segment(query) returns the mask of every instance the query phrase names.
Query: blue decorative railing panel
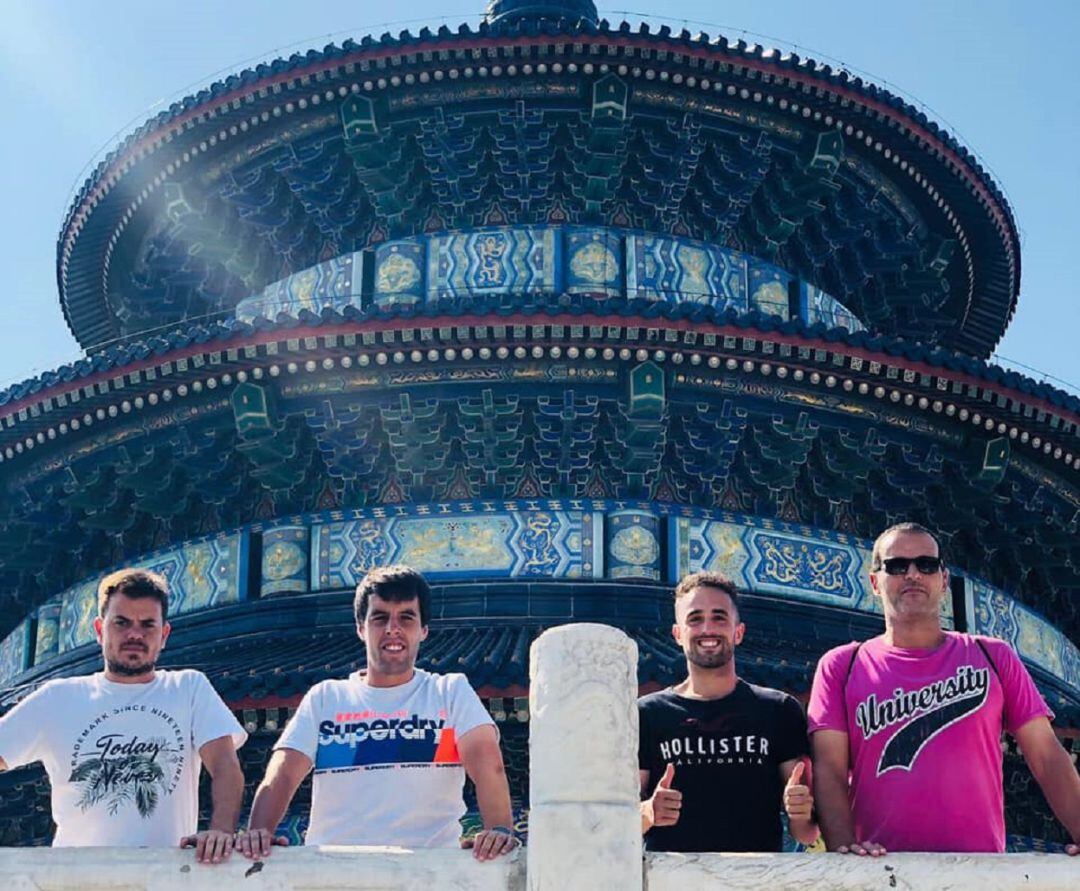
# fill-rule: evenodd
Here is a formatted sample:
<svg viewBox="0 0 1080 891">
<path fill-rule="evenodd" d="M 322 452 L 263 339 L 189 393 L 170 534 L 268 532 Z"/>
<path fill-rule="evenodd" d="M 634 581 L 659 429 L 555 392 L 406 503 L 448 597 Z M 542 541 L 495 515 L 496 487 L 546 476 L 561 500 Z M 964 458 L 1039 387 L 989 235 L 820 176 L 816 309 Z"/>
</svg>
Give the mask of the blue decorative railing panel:
<svg viewBox="0 0 1080 891">
<path fill-rule="evenodd" d="M 235 532 L 231 534 L 185 544 L 173 549 L 164 550 L 127 564 L 162 574 L 168 583 L 170 591 L 170 615 L 173 616 L 247 599 L 248 533 Z M 97 613 L 97 584 L 102 575 L 70 588 L 62 594 L 59 628 L 59 651 L 63 652 L 94 640 L 93 620 Z"/>
<path fill-rule="evenodd" d="M 355 586 L 369 569 L 390 563 L 407 563 L 437 579 L 501 577 L 592 578 L 600 574 L 597 543 L 599 514 L 575 511 L 497 512 L 441 516 L 374 517 L 313 526 L 313 590 Z"/>
<path fill-rule="evenodd" d="M 753 518 L 740 518 L 740 522 L 679 518 L 676 522 L 674 549 L 677 556 L 672 565 L 677 568 L 676 577 L 695 571 L 710 570 L 721 572 L 745 590 L 877 614 L 882 612 L 880 600 L 873 594 L 868 577 L 872 542 L 844 535 Z M 951 596 L 942 602 L 942 620 L 946 627 L 955 627 Z"/>
<path fill-rule="evenodd" d="M 670 584 L 686 573 L 705 569 L 721 571 L 751 594 L 880 615 L 881 605 L 870 589 L 867 573 L 872 542 L 840 533 L 770 519 L 664 503 L 574 500 L 467 501 L 394 505 L 308 515 L 251 527 L 138 558 L 128 564 L 164 573 L 173 593 L 172 612 L 175 616 L 246 599 L 251 559 L 261 560 L 261 596 L 348 589 L 355 586 L 369 568 L 393 562 L 408 562 L 440 582 L 480 579 L 607 579 Z M 967 577 L 965 602 L 969 629 L 1010 641 L 1027 662 L 1044 670 L 1080 693 L 1080 650 L 1046 620 L 1005 593 L 980 580 Z M 37 641 L 31 640 L 28 620 L 0 644 L 0 670 L 10 677 L 93 640 L 97 584 L 102 573 L 73 586 L 39 608 Z M 945 627 L 955 627 L 951 598 L 946 598 L 941 615 Z M 253 532 L 261 537 L 261 548 L 251 548 Z"/>
<path fill-rule="evenodd" d="M 575 226 L 501 227 L 410 237 L 329 260 L 279 281 L 238 304 L 235 315 L 244 321 L 330 308 L 432 304 L 442 300 L 467 301 L 471 298 L 579 294 L 609 299 L 641 299 L 674 303 L 693 302 L 743 313 L 754 310 L 788 320 L 795 310 L 806 322 L 858 331 L 865 327 L 849 310 L 832 297 L 773 264 L 732 249 L 686 238 L 599 227 Z M 364 265 L 372 266 L 370 293 L 364 293 Z"/>
<path fill-rule="evenodd" d="M 57 599 L 41 605 L 37 611 L 37 630 L 33 658 L 33 663 L 37 664 L 59 653 L 60 637 L 60 625 L 61 601 Z"/>
<path fill-rule="evenodd" d="M 978 633 L 996 637 L 1010 643 L 1025 660 L 1064 680 L 1075 689 L 1080 690 L 1080 649 L 1044 618 L 1003 591 L 977 578 L 965 578 L 972 617 L 972 630 Z"/>
<path fill-rule="evenodd" d="M 24 672 L 30 664 L 31 651 L 30 646 L 30 619 L 24 619 L 11 633 L 0 642 L 0 684 Z"/>
<path fill-rule="evenodd" d="M 280 593 L 302 593 L 308 591 L 310 543 L 310 531 L 307 526 L 290 524 L 264 530 L 262 534 L 262 551 L 260 596 L 264 597 Z"/>
</svg>

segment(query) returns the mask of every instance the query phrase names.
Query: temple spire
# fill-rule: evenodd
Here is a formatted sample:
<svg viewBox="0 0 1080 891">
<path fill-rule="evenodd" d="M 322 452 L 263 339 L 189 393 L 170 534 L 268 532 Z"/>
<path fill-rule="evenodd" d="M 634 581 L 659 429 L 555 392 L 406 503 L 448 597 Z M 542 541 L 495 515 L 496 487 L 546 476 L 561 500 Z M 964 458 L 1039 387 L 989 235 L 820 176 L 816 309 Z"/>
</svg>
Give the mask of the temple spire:
<svg viewBox="0 0 1080 891">
<path fill-rule="evenodd" d="M 544 20 L 570 24 L 587 23 L 595 26 L 599 20 L 595 3 L 590 0 L 489 0 L 484 19 L 491 24 L 504 23 L 508 24 L 525 20 L 539 21 Z"/>
</svg>

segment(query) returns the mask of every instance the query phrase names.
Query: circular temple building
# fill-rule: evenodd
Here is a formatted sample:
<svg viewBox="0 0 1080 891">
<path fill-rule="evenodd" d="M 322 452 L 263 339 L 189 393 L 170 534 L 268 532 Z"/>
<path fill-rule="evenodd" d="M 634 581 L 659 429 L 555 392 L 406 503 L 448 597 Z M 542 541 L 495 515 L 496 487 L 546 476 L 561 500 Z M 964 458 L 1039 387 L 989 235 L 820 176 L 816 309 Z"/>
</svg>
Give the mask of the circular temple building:
<svg viewBox="0 0 1080 891">
<path fill-rule="evenodd" d="M 911 518 L 941 532 L 954 582 L 946 623 L 1014 643 L 1053 709 L 1065 746 L 1080 750 L 1080 594 L 1080 399 L 986 362 L 1015 310 L 1022 270 L 1016 221 L 1000 189 L 967 149 L 907 102 L 842 70 L 738 41 L 600 21 L 590 0 L 495 2 L 480 26 L 368 37 L 247 69 L 173 105 L 133 132 L 98 166 L 74 199 L 57 240 L 57 275 L 62 311 L 86 358 L 0 392 L 0 702 L 5 709 L 46 679 L 97 670 L 101 654 L 92 634 L 96 582 L 106 570 L 133 564 L 163 572 L 173 588 L 174 633 L 162 664 L 203 669 L 252 734 L 240 755 L 250 784 L 260 779 L 270 745 L 307 688 L 364 663 L 351 612 L 352 588 L 371 566 L 407 561 L 434 582 L 434 620 L 421 665 L 466 673 L 499 723 L 516 806 L 527 815 L 528 645 L 543 628 L 576 620 L 615 624 L 637 640 L 643 690 L 675 682 L 685 665 L 670 635 L 672 582 L 691 569 L 721 569 L 747 592 L 741 674 L 805 697 L 817 659 L 829 646 L 879 633 L 883 620 L 866 581 L 871 539 L 889 523 Z M 52 832 L 44 773 L 37 767 L 0 774 L 0 845 L 48 843 Z M 1063 837 L 1014 748 L 1006 752 L 1007 825 L 1014 850 Z M 284 827 L 299 842 L 309 801 L 298 795 Z"/>
</svg>

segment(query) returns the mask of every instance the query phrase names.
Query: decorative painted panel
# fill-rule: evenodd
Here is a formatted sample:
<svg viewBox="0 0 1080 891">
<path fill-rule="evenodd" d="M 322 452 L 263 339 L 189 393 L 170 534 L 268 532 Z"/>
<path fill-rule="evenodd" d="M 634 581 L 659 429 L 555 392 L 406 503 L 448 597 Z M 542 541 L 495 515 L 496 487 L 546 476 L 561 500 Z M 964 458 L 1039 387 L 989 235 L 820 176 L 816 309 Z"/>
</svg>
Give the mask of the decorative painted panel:
<svg viewBox="0 0 1080 891">
<path fill-rule="evenodd" d="M 210 607 L 234 603 L 246 597 L 246 555 L 242 555 L 242 533 L 236 533 L 219 538 L 187 544 L 181 548 L 152 557 L 133 565 L 162 574 L 168 582 L 170 591 L 170 615 L 174 616 Z"/>
<path fill-rule="evenodd" d="M 285 525 L 264 530 L 262 534 L 262 551 L 260 596 L 264 597 L 280 593 L 306 593 L 309 589 L 308 581 L 309 577 L 310 532 L 306 525 Z"/>
<path fill-rule="evenodd" d="M 828 328 L 844 328 L 851 332 L 863 331 L 865 327 L 859 319 L 841 303 L 815 286 L 802 282 L 800 286 L 800 315 L 810 325 L 820 322 Z"/>
<path fill-rule="evenodd" d="M 5 682 L 26 670 L 29 666 L 30 646 L 30 619 L 24 619 L 0 644 L 0 683 Z"/>
<path fill-rule="evenodd" d="M 668 582 L 674 586 L 685 575 L 707 569 L 721 573 L 738 584 L 743 577 L 743 572 L 747 559 L 737 527 L 729 524 L 685 517 L 669 519 L 669 545 Z"/>
<path fill-rule="evenodd" d="M 246 598 L 248 532 L 238 532 L 208 540 L 192 542 L 175 549 L 156 553 L 124 565 L 156 572 L 166 577 L 170 592 L 169 615 L 175 616 L 201 609 L 233 603 Z M 59 625 L 60 653 L 95 640 L 92 623 L 97 613 L 97 584 L 107 572 L 103 572 L 73 587 L 62 593 Z"/>
<path fill-rule="evenodd" d="M 420 239 L 406 239 L 382 245 L 375 251 L 374 299 L 376 304 L 383 307 L 398 304 L 415 304 L 423 301 L 425 289 L 423 274 L 424 264 L 424 241 Z"/>
<path fill-rule="evenodd" d="M 866 597 L 860 575 L 865 553 L 849 544 L 826 541 L 769 528 L 762 529 L 746 524 L 705 520 L 679 519 L 678 526 L 680 560 L 679 575 L 702 570 L 719 571 L 733 580 L 740 588 L 819 602 L 830 605 L 875 611 L 875 600 Z"/>
<path fill-rule="evenodd" d="M 55 600 L 44 604 L 37 611 L 37 629 L 33 663 L 37 664 L 59 653 L 61 601 Z"/>
<path fill-rule="evenodd" d="M 747 517 L 740 522 L 679 518 L 672 524 L 676 541 L 672 543 L 679 577 L 688 573 L 703 570 L 717 570 L 732 579 L 741 589 L 872 613 L 881 614 L 881 604 L 870 588 L 868 570 L 872 542 L 832 533 Z M 955 627 L 951 596 L 945 596 L 942 605 L 943 627 Z"/>
<path fill-rule="evenodd" d="M 750 558 L 745 572 L 755 590 L 813 600 L 824 603 L 876 611 L 877 601 L 864 599 L 866 585 L 862 582 L 861 571 L 868 553 L 854 547 L 790 534 L 748 529 L 745 538 Z"/>
<path fill-rule="evenodd" d="M 614 297 L 620 297 L 623 293 L 623 253 L 622 240 L 618 232 L 604 229 L 566 228 L 565 233 L 566 278 L 565 292 Z"/>
<path fill-rule="evenodd" d="M 709 304 L 721 309 L 731 307 L 743 313 L 747 305 L 747 261 L 745 256 L 735 251 L 696 241 L 644 234 L 634 234 L 626 238 L 626 297 L 673 302 L 696 302 Z"/>
<path fill-rule="evenodd" d="M 558 294 L 563 292 L 598 297 L 705 303 L 722 310 L 731 308 L 741 313 L 753 309 L 787 319 L 790 315 L 789 292 L 794 276 L 777 266 L 741 252 L 694 240 L 610 228 L 578 226 L 540 226 L 532 227 L 496 227 L 395 240 L 378 246 L 373 255 L 355 251 L 295 273 L 238 303 L 236 317 L 247 322 L 259 317 L 275 319 L 280 312 L 294 317 L 303 309 L 318 313 L 323 307 L 411 305 L 446 298 L 461 300 L 472 296 Z M 864 325 L 839 301 L 807 282 L 799 282 L 799 314 L 806 322 L 863 331 Z M 364 262 L 373 263 L 373 292 L 362 297 Z"/>
<path fill-rule="evenodd" d="M 99 577 L 85 581 L 66 590 L 61 596 L 60 631 L 59 651 L 63 652 L 93 641 L 95 637 L 92 625 L 93 620 L 97 613 L 97 589 Z"/>
<path fill-rule="evenodd" d="M 965 581 L 974 619 L 973 632 L 999 638 L 1011 644 L 1024 660 L 1062 679 L 1075 689 L 1080 690 L 1080 649 L 1045 619 L 1003 591 L 979 579 L 967 577 Z"/>
<path fill-rule="evenodd" d="M 436 578 L 529 577 L 552 578 L 590 578 L 598 576 L 596 515 L 574 511 L 531 511 L 359 519 L 313 526 L 312 590 L 354 587 L 371 568 L 392 563 L 406 563 Z"/>
<path fill-rule="evenodd" d="M 352 588 L 371 567 L 398 562 L 410 563 L 437 579 L 532 578 L 604 578 L 628 578 L 675 582 L 682 574 L 703 569 L 721 571 L 749 592 L 880 614 L 880 604 L 869 589 L 867 570 L 871 542 L 835 532 L 745 515 L 658 503 L 577 499 L 569 500 L 461 501 L 377 507 L 353 511 L 329 511 L 251 527 L 262 535 L 262 595 Z M 246 599 L 250 532 L 245 530 L 151 555 L 129 564 L 162 572 L 173 590 L 174 615 Z M 1080 680 L 1080 653 L 1045 622 L 1000 593 L 980 595 L 984 627 L 993 619 L 997 635 L 1020 642 L 1017 648 L 1057 675 Z M 48 658 L 49 621 L 56 622 L 59 653 L 93 641 L 92 621 L 96 611 L 97 576 L 67 590 L 51 608 L 41 607 L 42 659 Z M 943 602 L 943 624 L 953 628 L 952 597 Z M 974 606 L 968 624 L 976 628 Z"/>
<path fill-rule="evenodd" d="M 794 277 L 785 271 L 771 264 L 752 259 L 749 264 L 748 278 L 749 308 L 755 309 L 764 314 L 779 316 L 785 319 L 790 318 L 789 290 L 790 284 Z"/>
<path fill-rule="evenodd" d="M 303 308 L 317 313 L 324 307 L 340 308 L 351 303 L 360 306 L 362 255 L 358 252 L 343 255 L 317 264 L 270 285 L 258 294 L 244 299 L 236 306 L 236 317 L 244 322 L 260 317 L 274 319 L 282 312 L 295 317 Z"/>
<path fill-rule="evenodd" d="M 496 228 L 430 237 L 428 254 L 428 301 L 434 301 L 446 297 L 483 296 L 512 294 L 554 293 L 557 289 L 560 246 L 559 231 L 553 227 Z"/>
<path fill-rule="evenodd" d="M 606 552 L 606 577 L 616 579 L 643 579 L 658 581 L 662 580 L 661 563 L 662 551 L 660 533 L 661 519 L 656 515 L 642 510 L 625 510 L 611 513 L 606 518 L 605 528 L 607 545 Z"/>
</svg>

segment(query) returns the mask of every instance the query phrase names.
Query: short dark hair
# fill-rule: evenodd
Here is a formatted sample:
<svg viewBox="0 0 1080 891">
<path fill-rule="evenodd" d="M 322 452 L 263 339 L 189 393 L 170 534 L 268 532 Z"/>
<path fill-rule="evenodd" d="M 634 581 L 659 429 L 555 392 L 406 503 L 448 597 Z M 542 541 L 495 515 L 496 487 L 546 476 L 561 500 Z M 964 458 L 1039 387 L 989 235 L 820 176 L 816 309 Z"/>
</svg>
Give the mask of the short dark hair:
<svg viewBox="0 0 1080 891">
<path fill-rule="evenodd" d="M 887 536 L 898 533 L 924 534 L 930 537 L 938 547 L 939 557 L 944 558 L 942 547 L 938 537 L 928 529 L 919 523 L 911 521 L 906 521 L 892 525 L 879 534 L 873 544 L 871 555 L 871 571 L 879 571 L 882 567 L 881 555 L 882 543 Z"/>
<path fill-rule="evenodd" d="M 716 589 L 728 594 L 738 615 L 740 609 L 738 588 L 729 578 L 721 573 L 713 571 L 699 571 L 685 576 L 679 581 L 674 590 L 674 599 L 677 601 L 689 594 L 695 587 L 707 587 Z"/>
<path fill-rule="evenodd" d="M 168 614 L 169 591 L 166 579 L 160 574 L 144 569 L 125 568 L 108 574 L 100 582 L 98 588 L 98 615 L 104 617 L 110 600 L 114 594 L 122 594 L 133 599 L 154 598 L 160 603 L 162 622 L 166 621 Z"/>
<path fill-rule="evenodd" d="M 421 626 L 428 626 L 431 604 L 431 590 L 426 580 L 420 572 L 406 565 L 399 564 L 377 568 L 368 572 L 357 587 L 354 602 L 354 613 L 357 624 L 362 625 L 366 617 L 371 596 L 376 595 L 382 599 L 393 602 L 401 602 L 416 598 L 419 603 Z"/>
</svg>

